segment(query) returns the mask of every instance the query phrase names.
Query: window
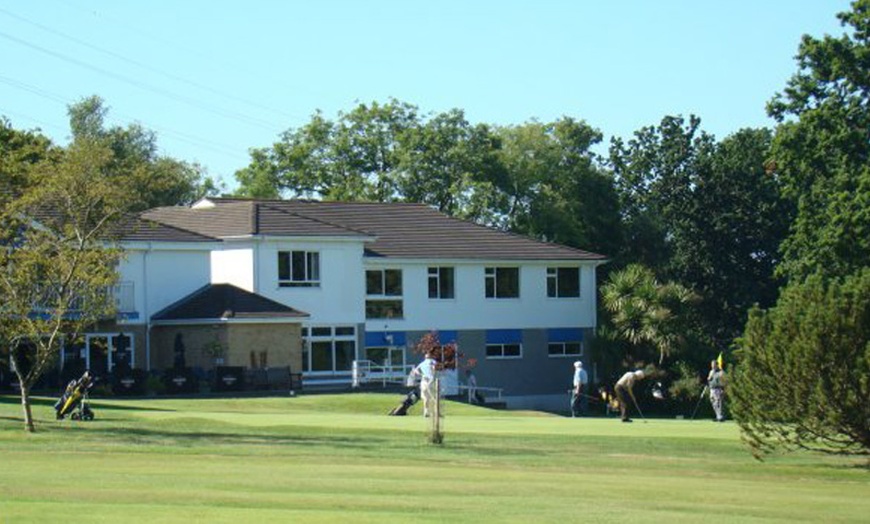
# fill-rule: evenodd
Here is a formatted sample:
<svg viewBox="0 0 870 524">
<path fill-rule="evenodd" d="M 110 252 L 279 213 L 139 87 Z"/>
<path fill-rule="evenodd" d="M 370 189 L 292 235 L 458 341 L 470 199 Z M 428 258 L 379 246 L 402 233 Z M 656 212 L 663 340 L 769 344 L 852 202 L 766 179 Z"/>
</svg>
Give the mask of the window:
<svg viewBox="0 0 870 524">
<path fill-rule="evenodd" d="M 392 298 L 402 296 L 402 271 L 395 269 L 366 270 L 366 319 L 375 319 L 403 318 L 403 302 L 401 298 Z"/>
<path fill-rule="evenodd" d="M 580 296 L 579 268 L 553 267 L 547 267 L 547 296 L 553 298 L 575 298 Z"/>
<path fill-rule="evenodd" d="M 366 291 L 367 295 L 392 296 L 402 296 L 402 275 L 401 270 L 391 269 L 385 269 L 383 270 L 366 270 Z"/>
<path fill-rule="evenodd" d="M 298 251 L 280 251 L 278 254 L 278 279 L 280 287 L 318 287 L 320 284 L 320 265 L 318 252 Z"/>
<path fill-rule="evenodd" d="M 454 267 L 428 267 L 428 288 L 429 298 L 434 299 L 450 299 L 454 298 Z"/>
<path fill-rule="evenodd" d="M 519 268 L 491 267 L 485 268 L 485 293 L 487 298 L 519 298 Z"/>
<path fill-rule="evenodd" d="M 318 374 L 332 374 L 338 372 L 349 372 L 352 367 L 352 363 L 356 356 L 356 329 L 352 326 L 320 326 L 302 329 L 303 345 L 303 372 Z"/>
<path fill-rule="evenodd" d="M 521 344 L 513 343 L 508 343 L 504 344 L 486 344 L 486 357 L 494 359 L 503 358 L 522 358 Z"/>
<path fill-rule="evenodd" d="M 548 345 L 548 355 L 551 357 L 575 357 L 583 355 L 583 349 L 582 342 L 550 342 Z"/>
<path fill-rule="evenodd" d="M 366 300 L 366 319 L 382 319 L 403 318 L 403 300 Z"/>
</svg>

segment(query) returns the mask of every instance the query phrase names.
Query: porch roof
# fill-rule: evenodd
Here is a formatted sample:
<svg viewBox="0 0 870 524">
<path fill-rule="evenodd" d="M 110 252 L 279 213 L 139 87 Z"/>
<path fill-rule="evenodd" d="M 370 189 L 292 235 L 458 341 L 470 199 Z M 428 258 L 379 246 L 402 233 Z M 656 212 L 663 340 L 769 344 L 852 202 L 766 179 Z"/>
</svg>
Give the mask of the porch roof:
<svg viewBox="0 0 870 524">
<path fill-rule="evenodd" d="M 200 321 L 206 320 L 223 321 L 234 319 L 243 320 L 257 320 L 299 319 L 307 318 L 309 314 L 264 297 L 229 284 L 208 284 L 151 316 L 154 322 Z"/>
</svg>

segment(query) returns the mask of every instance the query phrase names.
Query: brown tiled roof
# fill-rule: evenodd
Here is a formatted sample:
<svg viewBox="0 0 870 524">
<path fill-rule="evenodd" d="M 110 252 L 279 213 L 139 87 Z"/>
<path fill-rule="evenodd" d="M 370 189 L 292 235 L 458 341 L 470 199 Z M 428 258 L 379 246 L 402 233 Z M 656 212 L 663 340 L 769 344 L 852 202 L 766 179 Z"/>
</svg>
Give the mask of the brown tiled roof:
<svg viewBox="0 0 870 524">
<path fill-rule="evenodd" d="M 347 202 L 330 202 L 307 200 L 265 201 L 269 206 L 295 213 L 307 217 L 341 225 L 376 237 L 375 242 L 367 245 L 367 255 L 372 256 L 437 259 L 506 259 L 525 260 L 532 259 L 605 260 L 605 256 L 552 243 L 538 241 L 527 237 L 497 230 L 470 222 L 450 217 L 424 204 L 403 203 Z M 212 199 L 218 208 L 240 202 L 234 199 Z"/>
<path fill-rule="evenodd" d="M 152 316 L 152 321 L 187 320 L 215 320 L 227 318 L 246 319 L 291 318 L 304 318 L 310 315 L 262 296 L 247 291 L 230 284 L 209 284 L 170 305 Z"/>
<path fill-rule="evenodd" d="M 202 235 L 213 237 L 225 237 L 249 235 L 254 234 L 255 215 L 254 211 L 255 207 L 252 202 L 235 202 L 219 207 L 193 209 L 189 207 L 176 206 L 155 208 L 144 212 L 141 216 L 146 219 L 195 232 Z"/>
<path fill-rule="evenodd" d="M 117 236 L 125 241 L 157 241 L 180 242 L 216 242 L 218 239 L 182 229 L 174 226 L 136 217 L 130 217 L 119 222 L 115 227 L 117 234 L 112 237 Z"/>
<path fill-rule="evenodd" d="M 160 208 L 146 212 L 143 216 L 149 219 L 215 238 L 246 235 L 303 236 L 353 236 L 368 237 L 375 240 L 366 244 L 366 256 L 423 259 L 566 260 L 605 260 L 602 255 L 497 230 L 450 217 L 424 204 L 403 203 L 337 202 L 305 200 L 250 200 L 226 198 L 209 198 L 214 207 L 184 207 Z"/>
</svg>

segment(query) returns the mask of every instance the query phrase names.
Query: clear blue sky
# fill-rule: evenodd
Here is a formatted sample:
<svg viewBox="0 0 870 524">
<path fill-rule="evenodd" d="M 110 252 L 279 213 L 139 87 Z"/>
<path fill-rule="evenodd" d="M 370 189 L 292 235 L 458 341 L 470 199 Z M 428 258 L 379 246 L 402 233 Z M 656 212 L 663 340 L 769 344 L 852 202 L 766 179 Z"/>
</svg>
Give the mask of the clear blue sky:
<svg viewBox="0 0 870 524">
<path fill-rule="evenodd" d="M 385 101 L 391 97 L 417 105 L 424 114 L 461 107 L 470 121 L 506 125 L 537 119 L 546 122 L 564 115 L 585 120 L 607 136 L 626 136 L 643 126 L 655 124 L 666 114 L 698 114 L 703 128 L 721 138 L 745 126 L 772 126 L 763 106 L 796 69 L 794 58 L 801 35 L 842 34 L 835 13 L 849 9 L 847 0 L 525 0 L 357 0 L 278 1 L 168 0 L 113 1 L 83 0 L 0 0 L 0 114 L 8 117 L 16 128 L 38 128 L 62 145 L 69 139 L 66 105 L 96 93 L 108 102 L 110 125 L 137 122 L 157 132 L 161 153 L 199 163 L 234 187 L 234 171 L 248 164 L 248 148 L 270 146 L 284 129 L 302 126 L 317 108 L 329 118 L 362 102 Z"/>
</svg>

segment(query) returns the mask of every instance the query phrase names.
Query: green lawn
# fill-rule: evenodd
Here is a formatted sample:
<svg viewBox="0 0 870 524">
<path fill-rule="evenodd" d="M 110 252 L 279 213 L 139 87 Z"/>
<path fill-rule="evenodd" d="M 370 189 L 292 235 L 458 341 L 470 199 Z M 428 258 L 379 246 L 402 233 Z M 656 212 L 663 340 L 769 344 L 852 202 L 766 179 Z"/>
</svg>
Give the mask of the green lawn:
<svg viewBox="0 0 870 524">
<path fill-rule="evenodd" d="M 18 398 L 0 396 L 0 522 L 234 522 L 411 522 L 693 522 L 866 522 L 870 511 L 870 474 L 864 461 L 805 453 L 773 457 L 759 464 L 740 443 L 737 426 L 706 421 L 653 420 L 626 425 L 613 418 L 572 419 L 531 412 L 504 412 L 451 403 L 446 406 L 444 446 L 433 446 L 426 442 L 427 421 L 420 416 L 390 417 L 383 415 L 401 399 L 398 395 L 351 394 L 223 400 L 93 401 L 97 418 L 94 422 L 53 421 L 52 399 L 43 399 L 34 407 L 39 431 L 31 436 L 23 432 Z"/>
</svg>

